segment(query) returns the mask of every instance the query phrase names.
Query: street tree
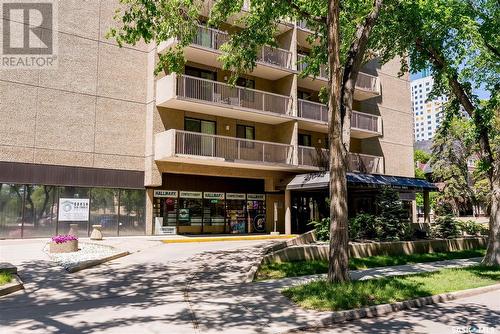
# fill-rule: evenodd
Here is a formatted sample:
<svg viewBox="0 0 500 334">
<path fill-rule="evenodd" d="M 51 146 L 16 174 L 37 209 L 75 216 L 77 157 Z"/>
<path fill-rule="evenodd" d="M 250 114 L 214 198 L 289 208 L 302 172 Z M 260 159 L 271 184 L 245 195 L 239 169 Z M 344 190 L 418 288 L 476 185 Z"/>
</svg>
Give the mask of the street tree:
<svg viewBox="0 0 500 334">
<path fill-rule="evenodd" d="M 122 10 L 117 15 L 119 26 L 108 33 L 120 44 L 134 44 L 140 41 L 159 43 L 175 37 L 177 44 L 159 57 L 155 72 L 182 73 L 185 62 L 183 50 L 195 37 L 197 24 L 201 22 L 200 15 L 206 14 L 210 26 L 218 27 L 229 20 L 242 28 L 229 34 L 229 39 L 221 48 L 223 53 L 220 57 L 223 67 L 233 73 L 229 81 L 234 84 L 239 75 L 251 72 L 256 66 L 258 50 L 265 45 L 276 46 L 275 36 L 280 22 L 291 20 L 304 21 L 312 32 L 308 39 L 312 47 L 310 54 L 302 61 L 308 65 L 301 75 L 318 75 L 322 65 L 329 67 L 329 85 L 324 94 L 328 99 L 329 123 L 330 216 L 331 220 L 330 247 L 328 281 L 333 282 L 343 282 L 350 279 L 348 267 L 347 196 L 347 159 L 350 143 L 350 127 L 354 90 L 358 74 L 363 65 L 375 55 L 370 51 L 370 36 L 373 32 L 378 18 L 386 3 L 394 0 L 252 0 L 221 0 L 213 1 L 191 0 L 121 0 Z M 390 57 L 381 57 L 383 61 Z M 383 30 L 378 35 L 383 36 Z"/>
<path fill-rule="evenodd" d="M 491 195 L 491 211 L 489 223 L 490 231 L 487 252 L 483 260 L 484 265 L 500 265 L 500 131 L 498 126 L 500 109 L 500 28 L 500 7 L 497 0 L 402 0 L 393 6 L 393 11 L 384 11 L 379 19 L 381 25 L 385 31 L 386 40 L 374 39 L 378 44 L 376 49 L 386 49 L 385 55 L 390 55 L 392 49 L 393 55 L 409 55 L 412 71 L 430 69 L 434 78 L 433 95 L 453 94 L 456 108 L 450 108 L 446 113 L 453 112 L 459 116 L 464 112 L 474 123 L 475 139 L 480 148 L 480 167 L 487 174 Z M 474 89 L 483 89 L 489 93 L 489 100 L 483 103 L 474 93 Z M 402 62 L 402 69 L 408 69 L 408 63 Z"/>
</svg>

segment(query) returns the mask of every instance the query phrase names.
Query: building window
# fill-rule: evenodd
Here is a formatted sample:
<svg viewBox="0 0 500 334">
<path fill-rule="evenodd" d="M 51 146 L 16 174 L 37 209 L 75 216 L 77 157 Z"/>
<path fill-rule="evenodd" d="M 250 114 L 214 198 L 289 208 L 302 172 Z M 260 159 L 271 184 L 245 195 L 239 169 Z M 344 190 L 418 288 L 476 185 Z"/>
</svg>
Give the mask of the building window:
<svg viewBox="0 0 500 334">
<path fill-rule="evenodd" d="M 241 125 L 237 125 L 237 130 L 236 137 L 238 138 L 250 140 L 255 140 L 255 127 L 251 126 Z M 253 142 L 243 141 L 241 145 L 246 148 L 251 148 L 255 147 Z"/>
<path fill-rule="evenodd" d="M 197 68 L 188 66 L 186 66 L 185 69 L 185 74 L 191 76 L 210 80 L 215 81 L 217 80 L 217 73 L 212 71 Z"/>
<path fill-rule="evenodd" d="M 307 134 L 303 134 L 299 133 L 298 138 L 298 145 L 303 146 L 312 146 L 311 141 L 311 136 Z"/>
</svg>

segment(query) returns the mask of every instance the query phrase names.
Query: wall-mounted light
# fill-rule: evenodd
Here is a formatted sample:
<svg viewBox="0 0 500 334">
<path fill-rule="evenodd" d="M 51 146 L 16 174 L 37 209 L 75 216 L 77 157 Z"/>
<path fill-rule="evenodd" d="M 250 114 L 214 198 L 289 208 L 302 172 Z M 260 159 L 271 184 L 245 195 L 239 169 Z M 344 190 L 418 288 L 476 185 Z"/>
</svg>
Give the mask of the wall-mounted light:
<svg viewBox="0 0 500 334">
<path fill-rule="evenodd" d="M 318 139 L 318 144 L 321 144 L 322 142 L 322 140 L 320 139 Z"/>
<path fill-rule="evenodd" d="M 230 131 L 230 126 L 228 125 L 226 125 L 225 129 L 226 127 L 226 131 Z"/>
</svg>

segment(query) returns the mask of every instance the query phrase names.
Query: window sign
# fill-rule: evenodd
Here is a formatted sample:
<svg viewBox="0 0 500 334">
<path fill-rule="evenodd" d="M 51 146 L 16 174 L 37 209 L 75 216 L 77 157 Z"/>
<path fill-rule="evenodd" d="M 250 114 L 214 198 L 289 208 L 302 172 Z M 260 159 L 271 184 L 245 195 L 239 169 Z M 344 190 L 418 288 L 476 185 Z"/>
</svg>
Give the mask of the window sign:
<svg viewBox="0 0 500 334">
<path fill-rule="evenodd" d="M 186 198 L 201 199 L 202 197 L 202 192 L 183 191 L 182 191 L 180 191 L 180 196 L 178 196 L 182 198 Z"/>
<path fill-rule="evenodd" d="M 218 192 L 204 192 L 204 198 L 207 199 L 220 200 L 224 200 L 225 196 L 224 197 L 224 193 Z"/>
<path fill-rule="evenodd" d="M 226 199 L 229 200 L 244 200 L 246 199 L 246 195 L 243 193 L 227 193 L 226 195 Z"/>
<path fill-rule="evenodd" d="M 59 198 L 58 221 L 78 221 L 85 222 L 89 221 L 89 199 L 73 198 Z"/>
<path fill-rule="evenodd" d="M 250 200 L 259 200 L 261 201 L 265 200 L 265 195 L 263 194 L 247 194 L 247 199 Z"/>
<path fill-rule="evenodd" d="M 177 198 L 178 196 L 178 191 L 166 190 L 154 190 L 154 197 L 171 198 Z"/>
</svg>

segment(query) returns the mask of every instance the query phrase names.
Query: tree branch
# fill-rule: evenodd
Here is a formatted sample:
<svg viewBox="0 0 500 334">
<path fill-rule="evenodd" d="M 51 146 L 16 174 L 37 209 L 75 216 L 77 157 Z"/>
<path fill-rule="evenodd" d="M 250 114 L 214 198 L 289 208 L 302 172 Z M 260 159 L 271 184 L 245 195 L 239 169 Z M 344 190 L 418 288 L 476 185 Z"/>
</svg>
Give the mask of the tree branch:
<svg viewBox="0 0 500 334">
<path fill-rule="evenodd" d="M 327 18 L 322 16 L 313 16 L 305 11 L 292 0 L 287 0 L 288 3 L 301 17 L 313 20 L 319 24 L 326 24 L 327 22 Z"/>
<path fill-rule="evenodd" d="M 343 142 L 348 152 L 350 139 L 350 125 L 352 109 L 352 102 L 356 83 L 359 72 L 361 69 L 369 38 L 369 36 L 380 14 L 380 11 L 383 5 L 383 0 L 373 0 L 373 7 L 370 13 L 365 18 L 363 24 L 359 25 L 357 28 L 354 41 L 351 44 L 348 52 L 343 74 L 341 93 L 341 113 L 343 132 Z"/>
</svg>

